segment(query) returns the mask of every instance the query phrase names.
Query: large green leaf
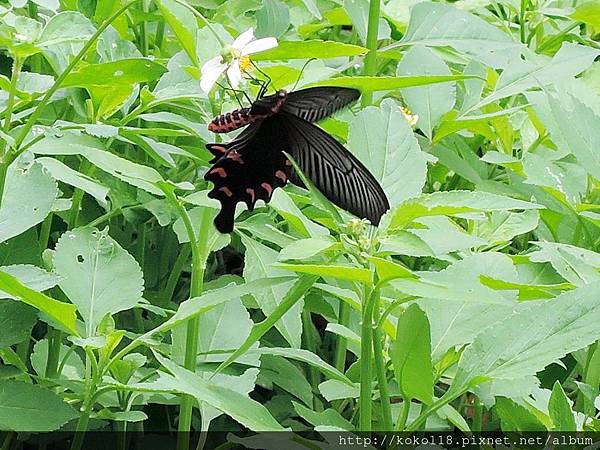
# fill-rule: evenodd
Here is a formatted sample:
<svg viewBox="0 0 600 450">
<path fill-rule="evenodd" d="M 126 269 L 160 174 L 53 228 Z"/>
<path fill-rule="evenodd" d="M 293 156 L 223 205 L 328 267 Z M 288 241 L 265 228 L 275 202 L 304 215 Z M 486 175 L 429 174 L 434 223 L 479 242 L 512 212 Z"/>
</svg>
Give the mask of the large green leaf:
<svg viewBox="0 0 600 450">
<path fill-rule="evenodd" d="M 38 309 L 47 315 L 52 324 L 56 323 L 67 331 L 72 334 L 77 335 L 76 322 L 76 310 L 75 306 L 67 303 L 60 302 L 26 286 L 13 276 L 7 273 L 0 271 L 0 289 L 6 294 Z"/>
<path fill-rule="evenodd" d="M 36 385 L 16 381 L 0 380 L 0 429 L 22 432 L 47 432 L 56 430 L 69 421 L 77 417 L 76 411 L 52 391 Z"/>
<path fill-rule="evenodd" d="M 117 178 L 129 184 L 161 197 L 164 193 L 154 185 L 158 182 L 164 181 L 159 172 L 151 167 L 138 164 L 107 151 L 101 141 L 93 137 L 75 132 L 67 132 L 57 136 L 47 136 L 34 144 L 29 148 L 34 154 L 49 155 L 81 155 L 97 167 Z"/>
<path fill-rule="evenodd" d="M 149 59 L 143 58 L 131 58 L 99 64 L 91 64 L 83 66 L 76 71 L 70 72 L 61 86 L 68 87 L 85 87 L 102 86 L 106 89 L 112 88 L 119 85 L 125 85 L 129 86 L 138 83 L 152 81 L 158 79 L 166 70 L 163 66 Z"/>
<path fill-rule="evenodd" d="M 396 336 L 392 346 L 391 353 L 395 376 L 403 396 L 409 399 L 417 399 L 426 404 L 432 403 L 433 395 L 433 370 L 431 358 L 431 339 L 429 325 L 426 314 L 415 304 L 411 304 L 398 319 Z"/>
<path fill-rule="evenodd" d="M 109 189 L 91 178 L 71 168 L 57 159 L 48 157 L 42 157 L 36 159 L 55 179 L 80 189 L 94 197 L 101 206 L 107 206 L 107 197 Z"/>
<path fill-rule="evenodd" d="M 35 162 L 23 168 L 18 161 L 9 166 L 0 212 L 0 243 L 20 234 L 43 220 L 52 209 L 58 194 L 58 190 L 56 182 L 42 166 Z"/>
<path fill-rule="evenodd" d="M 196 53 L 196 31 L 198 27 L 196 19 L 193 13 L 187 8 L 172 0 L 159 0 L 158 5 L 166 22 L 168 23 L 188 57 L 196 64 L 198 63 Z"/>
<path fill-rule="evenodd" d="M 562 78 L 574 77 L 589 67 L 600 53 L 600 51 L 586 46 L 573 44 L 565 42 L 551 60 L 545 60 L 534 62 L 517 58 L 504 70 L 499 78 L 494 91 L 469 108 L 466 112 L 477 110 L 481 107 L 503 98 L 523 92 L 535 86 L 551 84 Z"/>
<path fill-rule="evenodd" d="M 59 239 L 54 256 L 55 272 L 63 277 L 59 286 L 76 306 L 86 325 L 87 337 L 94 336 L 96 328 L 105 315 L 112 314 L 131 308 L 140 301 L 143 291 L 143 281 L 141 269 L 135 259 L 108 235 L 107 231 L 99 231 L 93 228 L 80 228 L 67 232 Z"/>
<path fill-rule="evenodd" d="M 421 150 L 410 126 L 405 119 L 396 102 L 390 99 L 386 99 L 381 104 L 379 108 L 373 107 L 364 108 L 351 122 L 348 140 L 348 146 L 358 158 L 362 161 L 381 184 L 391 204 L 395 205 L 407 199 L 420 194 L 426 178 L 427 162 L 425 155 Z"/>
<path fill-rule="evenodd" d="M 528 93 L 527 97 L 534 106 L 536 112 L 547 129 L 552 139 L 560 150 L 572 152 L 582 167 L 586 169 L 589 175 L 597 179 L 600 178 L 600 155 L 597 150 L 600 144 L 600 130 L 597 125 L 600 120 L 600 117 L 565 85 L 560 85 L 556 91 L 534 92 Z"/>
<path fill-rule="evenodd" d="M 320 86 L 318 85 L 348 87 L 357 89 L 366 92 L 401 89 L 404 88 L 456 81 L 463 79 L 472 78 L 471 76 L 457 75 L 424 75 L 422 76 L 400 76 L 396 77 L 386 76 L 379 77 L 373 76 L 346 76 L 310 83 L 311 86 Z"/>
<path fill-rule="evenodd" d="M 242 236 L 242 241 L 246 248 L 244 272 L 244 278 L 248 281 L 266 278 L 290 275 L 291 273 L 276 267 L 274 264 L 278 257 L 278 252 L 255 240 Z M 296 304 L 276 323 L 276 327 L 292 347 L 299 348 L 302 329 L 302 323 L 300 315 L 302 310 L 303 302 L 301 301 Z M 252 294 L 266 316 L 270 316 L 281 302 L 285 293 L 291 286 L 291 282 L 276 286 L 272 286 Z"/>
<path fill-rule="evenodd" d="M 516 210 L 541 209 L 543 206 L 528 202 L 481 191 L 460 191 L 448 191 L 425 194 L 419 197 L 405 201 L 391 212 L 389 228 L 393 229 L 404 227 L 419 217 L 442 215 L 458 215 L 468 213 Z"/>
<path fill-rule="evenodd" d="M 597 282 L 563 294 L 553 299 L 540 302 L 529 308 L 515 313 L 481 332 L 464 352 L 460 360 L 455 377 L 448 395 L 455 395 L 472 385 L 486 379 L 517 379 L 534 374 L 568 353 L 584 347 L 600 338 L 600 305 L 596 299 L 600 283 Z"/>
<path fill-rule="evenodd" d="M 216 385 L 206 381 L 202 377 L 179 366 L 167 359 L 157 355 L 161 364 L 167 368 L 173 375 L 161 373 L 156 381 L 149 383 L 144 383 L 134 386 L 141 389 L 157 390 L 191 395 L 228 415 L 252 431 L 284 431 L 283 427 L 273 418 L 264 405 L 230 388 Z"/>
<path fill-rule="evenodd" d="M 33 327 L 37 321 L 37 311 L 33 308 L 23 303 L 11 301 L 0 301 L 0 330 L 2 330 L 0 334 L 0 349 L 19 343 L 27 339 L 28 340 Z"/>
<path fill-rule="evenodd" d="M 252 56 L 252 59 L 257 61 L 266 60 L 283 60 L 313 58 L 320 58 L 320 59 L 341 57 L 346 56 L 358 56 L 366 53 L 368 49 L 355 45 L 342 43 L 333 41 L 311 40 L 305 41 L 283 41 L 275 48 L 263 51 Z"/>
<path fill-rule="evenodd" d="M 430 85 L 402 89 L 403 98 L 411 112 L 418 115 L 417 127 L 422 130 L 430 140 L 433 135 L 433 128 L 438 125 L 443 115 L 453 108 L 456 98 L 456 83 L 441 83 Z M 408 76 L 451 75 L 449 68 L 439 56 L 427 47 L 419 46 L 413 46 L 404 56 L 398 65 L 396 73 L 400 76 Z"/>
<path fill-rule="evenodd" d="M 417 4 L 413 7 L 407 31 L 399 45 L 409 45 L 416 44 L 440 47 L 450 46 L 459 51 L 469 55 L 492 67 L 503 67 L 508 63 L 514 61 L 515 55 L 524 50 L 523 46 L 519 44 L 508 34 L 477 16 L 443 3 L 423 2 Z"/>
</svg>

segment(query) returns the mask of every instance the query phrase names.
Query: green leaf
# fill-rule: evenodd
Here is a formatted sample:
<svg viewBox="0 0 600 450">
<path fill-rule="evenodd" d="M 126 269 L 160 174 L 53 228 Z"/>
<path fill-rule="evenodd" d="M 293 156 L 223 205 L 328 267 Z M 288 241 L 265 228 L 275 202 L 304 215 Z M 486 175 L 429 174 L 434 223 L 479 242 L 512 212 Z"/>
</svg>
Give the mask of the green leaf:
<svg viewBox="0 0 600 450">
<path fill-rule="evenodd" d="M 41 292 L 54 287 L 59 281 L 59 277 L 40 268 L 32 265 L 24 264 L 18 264 L 20 265 L 0 266 L 0 271 L 1 271 L 17 278 L 22 283 L 29 288 Z M 9 294 L 5 293 L 0 290 L 0 298 L 13 298 Z"/>
<path fill-rule="evenodd" d="M 412 113 L 418 115 L 417 127 L 423 131 L 428 138 L 432 139 L 434 127 L 438 125 L 443 115 L 453 108 L 456 98 L 456 83 L 441 83 L 439 84 L 402 89 L 403 98 Z M 413 46 L 404 56 L 397 68 L 397 76 L 418 76 L 441 75 L 446 76 L 451 75 L 449 68 L 439 56 L 427 47 L 419 46 Z"/>
<path fill-rule="evenodd" d="M 325 265 L 315 264 L 292 264 L 280 263 L 274 266 L 285 270 L 296 271 L 294 272 L 316 275 L 323 277 L 331 277 L 339 279 L 359 282 L 369 284 L 372 282 L 372 273 L 367 269 L 349 266 L 345 266 L 329 264 Z"/>
<path fill-rule="evenodd" d="M 556 381 L 553 387 L 551 396 L 550 397 L 548 405 L 549 414 L 554 424 L 554 430 L 561 432 L 573 432 L 577 431 L 577 425 L 576 425 L 574 412 L 572 411 L 570 403 L 559 381 Z"/>
<path fill-rule="evenodd" d="M 267 354 L 261 357 L 261 381 L 269 385 L 275 384 L 298 399 L 303 401 L 305 405 L 312 405 L 312 389 L 302 370 L 293 363 L 283 358 L 275 357 Z"/>
<path fill-rule="evenodd" d="M 78 334 L 76 327 L 76 306 L 55 300 L 22 284 L 18 279 L 7 273 L 0 271 L 0 289 L 8 295 L 36 308 L 44 313 L 51 319 L 65 328 L 70 333 L 74 335 Z"/>
<path fill-rule="evenodd" d="M 508 398 L 502 397 L 498 397 L 496 401 L 496 410 L 501 420 L 501 429 L 506 432 L 508 431 L 537 432 L 547 431 L 545 426 L 540 422 L 534 414 L 527 409 Z"/>
<path fill-rule="evenodd" d="M 263 6 L 255 14 L 257 26 L 256 33 L 256 37 L 279 37 L 290 27 L 290 12 L 287 6 L 279 0 L 263 0 Z"/>
<path fill-rule="evenodd" d="M 448 395 L 455 395 L 475 383 L 484 379 L 517 379 L 534 374 L 565 355 L 588 345 L 595 341 L 600 333 L 600 305 L 597 301 L 597 294 L 600 283 L 594 283 L 563 294 L 551 300 L 540 302 L 507 317 L 500 322 L 481 332 L 464 352 L 459 362 L 456 375 Z"/>
<path fill-rule="evenodd" d="M 459 215 L 465 213 L 528 209 L 539 209 L 543 206 L 528 202 L 481 191 L 448 191 L 425 194 L 417 198 L 406 201 L 392 211 L 389 228 L 393 229 L 405 227 L 415 219 L 419 217 L 442 215 Z"/>
<path fill-rule="evenodd" d="M 64 87 L 86 87 L 101 86 L 105 88 L 111 88 L 120 85 L 130 86 L 137 83 L 152 81 L 158 79 L 166 70 L 163 66 L 147 58 L 131 58 L 99 64 L 91 64 L 85 65 L 75 71 L 69 73 L 62 85 Z"/>
<path fill-rule="evenodd" d="M 259 242 L 242 235 L 242 242 L 246 248 L 244 272 L 244 278 L 249 281 L 265 278 L 285 276 L 290 274 L 275 265 L 278 255 L 276 251 Z M 302 329 L 301 313 L 303 301 L 295 305 L 276 323 L 276 327 L 292 347 L 299 348 Z M 266 316 L 270 316 L 282 302 L 285 293 L 291 286 L 291 282 L 278 286 L 272 286 L 252 294 Z"/>
<path fill-rule="evenodd" d="M 378 108 L 374 107 L 368 107 L 362 110 L 351 122 L 348 140 L 348 146 L 358 158 L 362 161 L 381 184 L 388 198 L 389 202 L 393 205 L 420 194 L 426 179 L 427 167 L 427 161 L 425 155 L 421 150 L 410 126 L 404 118 L 396 102 L 390 99 L 385 99 Z"/>
<path fill-rule="evenodd" d="M 302 349 L 271 347 L 263 347 L 252 350 L 247 353 L 252 354 L 280 356 L 309 364 L 309 365 L 318 369 L 325 375 L 333 379 L 336 379 L 350 385 L 353 384 L 346 376 L 335 368 L 324 361 L 317 355 L 307 350 Z"/>
<path fill-rule="evenodd" d="M 45 47 L 47 52 L 52 47 L 58 44 L 85 42 L 93 35 L 96 30 L 91 21 L 81 13 L 76 11 L 64 11 L 51 17 L 46 24 L 38 42 L 38 47 Z"/>
<path fill-rule="evenodd" d="M 277 47 L 254 54 L 251 58 L 256 61 L 283 60 L 313 58 L 324 59 L 348 56 L 347 57 L 362 55 L 368 52 L 366 48 L 355 45 L 342 43 L 333 41 L 311 40 L 305 41 L 281 41 Z"/>
<path fill-rule="evenodd" d="M 141 269 L 135 259 L 107 234 L 107 230 L 101 232 L 92 228 L 79 228 L 67 232 L 59 239 L 54 256 L 55 272 L 63 277 L 60 283 L 61 289 L 76 306 L 86 325 L 87 337 L 93 337 L 100 322 L 106 315 L 133 308 L 140 300 L 143 292 L 143 281 Z"/>
<path fill-rule="evenodd" d="M 42 157 L 36 159 L 52 176 L 55 179 L 82 190 L 95 198 L 101 206 L 107 207 L 107 197 L 109 189 L 91 178 L 71 168 L 57 159 L 46 157 Z"/>
<path fill-rule="evenodd" d="M 411 304 L 400 317 L 397 324 L 397 330 L 395 339 L 392 345 L 391 354 L 395 376 L 403 396 L 412 399 L 417 399 L 428 405 L 433 401 L 433 370 L 431 358 L 431 342 L 429 324 L 426 314 L 415 304 Z"/>
<path fill-rule="evenodd" d="M 437 76 L 408 76 L 396 77 L 384 76 L 380 77 L 370 76 L 344 76 L 312 83 L 308 86 L 317 86 L 321 85 L 347 87 L 354 88 L 366 92 L 389 90 L 393 90 L 417 86 L 421 86 L 439 83 L 443 83 L 465 79 L 474 78 L 471 76 L 455 75 Z"/>
<path fill-rule="evenodd" d="M 66 132 L 60 136 L 48 136 L 33 144 L 29 149 L 32 153 L 43 155 L 81 155 L 98 168 L 131 185 L 139 188 L 158 196 L 164 196 L 163 192 L 154 185 L 164 180 L 158 171 L 151 167 L 135 163 L 107 151 L 101 141 L 93 137 L 72 132 Z M 2 217 L 0 213 L 0 223 Z"/>
<path fill-rule="evenodd" d="M 374 265 L 380 281 L 389 281 L 398 278 L 419 278 L 411 270 L 396 262 L 373 256 L 368 258 L 370 262 Z"/>
<path fill-rule="evenodd" d="M 227 367 L 248 351 L 252 346 L 256 342 L 276 324 L 282 317 L 288 311 L 300 300 L 308 289 L 313 285 L 317 278 L 314 276 L 302 275 L 296 281 L 292 287 L 290 288 L 274 311 L 261 322 L 254 325 L 252 331 L 244 343 L 223 362 L 219 366 L 213 374 L 218 374 Z"/>
<path fill-rule="evenodd" d="M 591 0 L 577 5 L 574 12 L 571 14 L 571 18 L 583 22 L 592 26 L 596 31 L 600 29 L 600 2 Z"/>
<path fill-rule="evenodd" d="M 301 417 L 314 426 L 334 426 L 349 431 L 354 431 L 354 426 L 340 415 L 341 414 L 334 409 L 328 408 L 328 409 L 318 412 L 311 410 L 296 402 L 292 401 L 292 404 L 295 410 Z"/>
<path fill-rule="evenodd" d="M 426 272 L 418 282 L 412 286 L 400 286 L 396 284 L 399 280 L 392 282 L 392 285 L 408 295 L 420 295 L 423 299 L 418 301 L 419 306 L 427 315 L 430 324 L 433 360 L 437 362 L 451 349 L 471 343 L 481 330 L 512 315 L 515 311 L 529 306 L 517 302 L 515 291 L 498 292 L 491 289 L 481 282 L 482 274 L 491 274 L 495 277 L 517 281 L 517 272 L 510 258 L 500 253 L 487 252 L 472 255 L 439 272 Z"/>
<path fill-rule="evenodd" d="M 598 178 L 600 171 L 600 156 L 597 151 L 600 141 L 600 130 L 596 125 L 600 119 L 598 115 L 566 86 L 561 86 L 554 92 L 549 91 L 528 93 L 527 98 L 534 105 L 534 109 L 548 131 L 554 143 L 560 148 L 572 152 L 582 167 L 593 177 Z"/>
<path fill-rule="evenodd" d="M 36 385 L 16 381 L 0 380 L 0 429 L 22 432 L 47 432 L 56 430 L 69 421 L 77 417 L 75 410 L 67 404 L 55 393 Z"/>
<path fill-rule="evenodd" d="M 511 36 L 483 19 L 470 13 L 447 4 L 428 2 L 417 3 L 412 9 L 410 20 L 407 30 L 401 42 L 387 48 L 415 44 L 438 47 L 444 47 L 449 46 L 460 52 L 465 53 L 494 68 L 504 67 L 509 63 L 513 63 L 516 55 L 525 50 L 522 45 L 513 40 Z"/>
<path fill-rule="evenodd" d="M 21 168 L 19 160 L 9 166 L 0 212 L 0 243 L 20 234 L 35 225 L 43 221 L 51 210 L 58 195 L 58 189 L 55 181 L 41 165 L 34 162 L 30 165 Z"/>
<path fill-rule="evenodd" d="M 549 262 L 556 271 L 565 279 L 571 283 L 578 286 L 592 283 L 600 279 L 600 275 L 598 269 L 600 269 L 600 254 L 587 249 L 572 245 L 548 242 L 535 242 L 535 245 L 540 249 L 532 252 L 528 255 L 531 261 L 536 262 Z"/>
<path fill-rule="evenodd" d="M 157 356 L 161 364 L 171 372 L 174 376 L 160 373 L 158 380 L 151 383 L 138 384 L 137 387 L 146 389 L 182 393 L 194 396 L 200 401 L 205 402 L 228 415 L 252 431 L 281 431 L 285 430 L 271 415 L 263 405 L 245 395 L 228 388 L 212 384 L 196 374 L 178 366 L 169 360 L 158 355 Z"/>
<path fill-rule="evenodd" d="M 555 83 L 557 79 L 573 77 L 591 66 L 595 58 L 599 55 L 600 51 L 586 46 L 564 42 L 559 50 L 550 61 L 543 63 L 535 63 L 517 58 L 503 71 L 499 78 L 494 91 L 471 107 L 466 112 L 473 111 L 500 99 L 523 92 L 533 87 Z"/>
<path fill-rule="evenodd" d="M 198 61 L 196 51 L 196 32 L 198 29 L 197 21 L 193 13 L 187 8 L 172 0 L 161 0 L 157 2 L 163 17 L 173 31 L 182 48 L 184 49 L 187 55 L 197 67 Z"/>
<path fill-rule="evenodd" d="M 4 348 L 28 340 L 33 327 L 37 321 L 37 310 L 23 303 L 11 301 L 0 301 L 0 330 L 2 330 L 0 334 L 0 348 Z"/>
<path fill-rule="evenodd" d="M 321 253 L 329 250 L 336 245 L 335 241 L 323 238 L 308 238 L 306 239 L 300 239 L 295 241 L 281 250 L 279 254 L 279 260 L 291 260 L 289 259 L 300 260 L 309 259 Z"/>
</svg>

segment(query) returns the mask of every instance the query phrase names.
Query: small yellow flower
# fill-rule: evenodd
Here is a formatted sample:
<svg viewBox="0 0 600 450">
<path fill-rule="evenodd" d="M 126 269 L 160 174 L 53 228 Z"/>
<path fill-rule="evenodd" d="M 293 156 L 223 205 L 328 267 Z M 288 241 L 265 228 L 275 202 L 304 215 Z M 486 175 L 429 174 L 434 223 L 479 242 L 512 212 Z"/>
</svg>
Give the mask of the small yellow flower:
<svg viewBox="0 0 600 450">
<path fill-rule="evenodd" d="M 419 117 L 417 114 L 413 114 L 408 108 L 402 106 L 400 109 L 402 113 L 408 122 L 412 127 L 415 127 L 418 121 Z"/>
</svg>

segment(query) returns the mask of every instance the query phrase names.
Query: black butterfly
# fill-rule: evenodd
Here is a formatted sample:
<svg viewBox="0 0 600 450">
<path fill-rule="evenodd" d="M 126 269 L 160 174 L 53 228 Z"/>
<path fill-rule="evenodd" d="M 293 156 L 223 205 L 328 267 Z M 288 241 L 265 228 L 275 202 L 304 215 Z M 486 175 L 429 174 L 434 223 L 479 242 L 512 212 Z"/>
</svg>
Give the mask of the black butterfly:
<svg viewBox="0 0 600 450">
<path fill-rule="evenodd" d="M 325 118 L 357 99 L 361 93 L 354 89 L 338 87 L 315 87 L 287 93 L 283 89 L 272 95 L 257 98 L 250 108 L 242 108 L 215 118 L 209 125 L 209 130 L 216 132 L 227 132 L 249 125 L 236 139 L 224 144 L 207 144 L 207 148 L 216 157 L 210 162 L 214 164 L 203 178 L 214 183 L 214 187 L 208 195 L 220 201 L 221 209 L 214 222 L 217 229 L 224 234 L 233 231 L 235 209 L 238 202 L 244 201 L 251 211 L 259 198 L 268 203 L 275 188 L 285 185 L 288 179 L 296 185 L 304 186 L 282 151 L 291 155 L 304 173 L 331 202 L 361 218 L 366 218 L 377 226 L 381 217 L 389 208 L 389 203 L 382 188 L 373 176 L 354 155 L 327 133 L 311 123 Z"/>
</svg>

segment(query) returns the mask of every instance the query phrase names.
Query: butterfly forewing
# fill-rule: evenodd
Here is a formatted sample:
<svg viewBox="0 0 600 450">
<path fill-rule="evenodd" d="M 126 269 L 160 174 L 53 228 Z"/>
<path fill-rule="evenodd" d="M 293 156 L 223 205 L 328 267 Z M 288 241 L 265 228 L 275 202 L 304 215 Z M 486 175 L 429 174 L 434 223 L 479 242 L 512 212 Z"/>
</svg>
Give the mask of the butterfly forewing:
<svg viewBox="0 0 600 450">
<path fill-rule="evenodd" d="M 389 208 L 389 203 L 383 189 L 365 166 L 351 153 L 331 136 L 316 126 L 289 114 L 280 113 L 282 120 L 281 125 L 287 136 L 287 143 L 288 151 L 297 162 L 300 168 L 305 174 L 326 197 L 335 204 L 359 217 L 368 219 L 375 225 L 379 224 L 380 218 Z M 291 181 L 298 182 L 297 177 L 293 175 Z"/>
<path fill-rule="evenodd" d="M 357 100 L 361 94 L 358 90 L 350 88 L 338 87 L 320 86 L 287 93 L 287 98 L 283 106 L 282 110 L 286 112 L 310 122 L 314 122 L 319 121 L 333 114 L 342 108 Z"/>
</svg>

